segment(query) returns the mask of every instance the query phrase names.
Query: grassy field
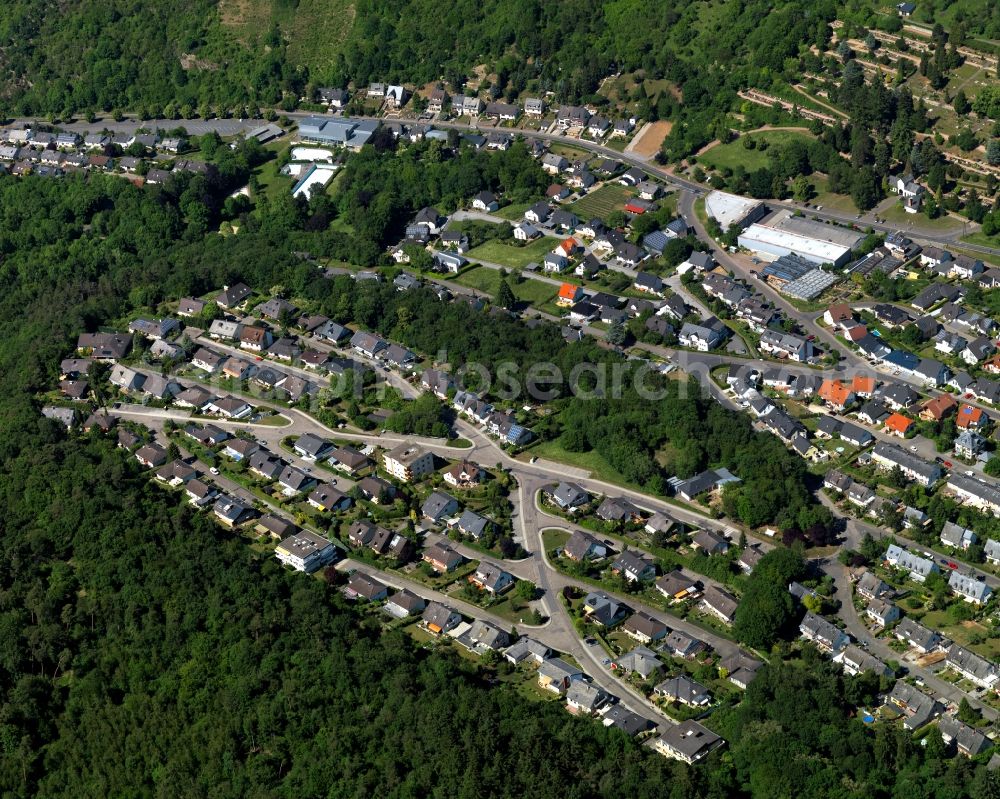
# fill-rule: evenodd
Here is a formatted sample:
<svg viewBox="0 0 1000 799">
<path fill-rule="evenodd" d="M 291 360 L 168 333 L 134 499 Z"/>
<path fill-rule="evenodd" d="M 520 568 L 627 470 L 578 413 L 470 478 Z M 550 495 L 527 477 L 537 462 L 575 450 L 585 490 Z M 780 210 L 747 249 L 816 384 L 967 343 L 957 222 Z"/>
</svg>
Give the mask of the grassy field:
<svg viewBox="0 0 1000 799">
<path fill-rule="evenodd" d="M 961 229 L 963 225 L 962 221 L 953 216 L 940 216 L 935 219 L 929 219 L 923 214 L 907 214 L 900 203 L 896 203 L 885 211 L 880 213 L 888 222 L 898 225 L 904 229 L 912 224 L 917 227 L 942 233 L 950 233 Z"/>
<path fill-rule="evenodd" d="M 713 168 L 720 169 L 727 168 L 732 169 L 740 165 L 750 172 L 768 165 L 767 151 L 745 148 L 742 138 L 723 145 L 716 145 L 698 157 L 698 162 Z M 767 141 L 770 146 L 779 146 L 795 140 L 808 141 L 813 137 L 803 132 L 780 130 L 772 130 L 745 134 L 758 142 Z"/>
<path fill-rule="evenodd" d="M 470 261 L 480 260 L 499 264 L 503 266 L 514 268 L 522 268 L 532 262 L 540 263 L 546 254 L 550 252 L 559 243 L 558 239 L 543 236 L 522 247 L 517 247 L 494 240 L 490 240 L 470 250 L 467 255 Z"/>
<path fill-rule="evenodd" d="M 628 481 L 601 456 L 595 452 L 568 452 L 556 441 L 546 441 L 531 447 L 528 452 L 528 456 L 536 456 L 564 463 L 590 471 L 592 477 L 625 486 L 629 485 Z"/>
<path fill-rule="evenodd" d="M 583 149 L 560 143 L 554 143 L 550 145 L 550 152 L 564 157 L 572 161 L 580 160 L 586 162 L 592 157 L 590 151 Z"/>
<path fill-rule="evenodd" d="M 509 283 L 514 294 L 519 300 L 536 307 L 546 304 L 554 298 L 557 290 L 555 285 L 525 277 L 519 284 L 514 278 L 510 278 Z M 455 283 L 495 296 L 502 276 L 498 270 L 480 266 L 469 270 L 454 278 Z"/>
<path fill-rule="evenodd" d="M 494 215 L 510 221 L 520 221 L 525 211 L 533 205 L 535 201 L 530 202 L 511 204 L 500 208 Z"/>
<path fill-rule="evenodd" d="M 608 183 L 593 191 L 571 205 L 572 211 L 582 220 L 588 220 L 594 217 L 606 218 L 607 215 L 614 211 L 623 209 L 626 201 L 633 193 L 630 189 L 617 183 Z"/>
</svg>

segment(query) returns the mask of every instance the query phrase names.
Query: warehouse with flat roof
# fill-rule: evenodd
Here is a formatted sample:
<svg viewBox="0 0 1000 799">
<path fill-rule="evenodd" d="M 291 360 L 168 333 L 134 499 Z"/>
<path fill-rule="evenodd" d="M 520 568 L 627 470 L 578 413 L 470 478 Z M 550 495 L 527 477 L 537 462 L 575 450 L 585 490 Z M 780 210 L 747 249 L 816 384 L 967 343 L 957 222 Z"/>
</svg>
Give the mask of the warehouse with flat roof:
<svg viewBox="0 0 1000 799">
<path fill-rule="evenodd" d="M 712 191 L 705 197 L 705 208 L 707 215 L 716 218 L 724 232 L 733 224 L 737 224 L 741 229 L 763 218 L 767 213 L 767 209 L 761 201 L 721 191 Z"/>
<path fill-rule="evenodd" d="M 861 235 L 855 231 L 794 216 L 789 212 L 783 211 L 766 220 L 752 224 L 738 238 L 739 245 L 753 251 L 766 260 L 774 260 L 783 256 L 794 255 L 815 265 L 830 264 L 840 267 L 850 260 L 852 248 L 861 240 Z"/>
</svg>

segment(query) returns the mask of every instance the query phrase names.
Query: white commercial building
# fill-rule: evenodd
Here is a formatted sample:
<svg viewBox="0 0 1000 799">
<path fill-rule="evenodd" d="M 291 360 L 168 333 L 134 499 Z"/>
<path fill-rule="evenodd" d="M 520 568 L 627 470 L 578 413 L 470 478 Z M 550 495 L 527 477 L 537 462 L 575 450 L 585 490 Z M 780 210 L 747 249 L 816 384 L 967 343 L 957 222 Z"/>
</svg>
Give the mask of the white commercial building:
<svg viewBox="0 0 1000 799">
<path fill-rule="evenodd" d="M 768 261 L 792 254 L 817 265 L 830 264 L 840 267 L 850 260 L 852 248 L 862 239 L 859 233 L 835 226 L 791 216 L 789 212 L 781 212 L 766 222 L 759 222 L 751 225 L 740 235 L 738 242 L 741 246 L 753 251 Z"/>
<path fill-rule="evenodd" d="M 712 191 L 705 197 L 705 210 L 707 215 L 716 219 L 725 232 L 733 223 L 743 228 L 766 216 L 767 210 L 761 201 L 721 191 Z"/>
</svg>

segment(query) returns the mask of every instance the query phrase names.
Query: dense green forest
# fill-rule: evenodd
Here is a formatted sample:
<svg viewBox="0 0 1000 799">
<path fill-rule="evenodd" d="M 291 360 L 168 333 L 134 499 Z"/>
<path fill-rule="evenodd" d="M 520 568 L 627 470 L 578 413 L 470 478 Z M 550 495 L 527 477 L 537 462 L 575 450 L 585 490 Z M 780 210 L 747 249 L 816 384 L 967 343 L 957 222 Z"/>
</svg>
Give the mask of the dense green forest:
<svg viewBox="0 0 1000 799">
<path fill-rule="evenodd" d="M 364 85 L 373 80 L 421 84 L 443 78 L 460 87 L 480 64 L 492 75 L 487 88 L 496 96 L 514 97 L 526 90 L 555 92 L 560 100 L 607 100 L 594 96 L 601 80 L 612 72 L 642 70 L 650 77 L 669 79 L 682 89 L 685 124 L 700 129 L 715 110 L 728 108 L 740 86 L 768 87 L 775 78 L 798 71 L 797 59 L 813 44 L 829 41 L 827 23 L 838 17 L 866 27 L 892 28 L 897 22 L 880 4 L 869 2 L 734 0 L 671 0 L 652 6 L 632 0 L 571 0 L 555 3 L 526 0 L 458 1 L 443 8 L 430 0 L 326 0 L 161 1 L 150 5 L 121 0 L 100 3 L 9 0 L 0 19 L 0 66 L 8 107 L 20 113 L 57 115 L 126 109 L 154 116 L 236 112 L 249 107 L 293 106 L 320 85 Z M 987 0 L 929 0 L 918 5 L 917 19 L 962 24 L 968 36 L 1000 37 L 1000 8 Z M 661 118 L 673 115 L 675 102 L 664 92 L 655 111 Z"/>
<path fill-rule="evenodd" d="M 483 796 L 791 797 L 996 796 L 983 767 L 959 757 L 947 757 L 935 736 L 925 749 L 891 729 L 867 730 L 853 717 L 859 703 L 872 701 L 876 685 L 843 677 L 825 662 L 779 665 L 765 671 L 738 708 L 722 710 L 710 723 L 729 740 L 729 748 L 694 770 L 654 755 L 617 732 L 570 716 L 557 706 L 532 704 L 503 688 L 489 687 L 475 670 L 448 656 L 417 650 L 407 637 L 376 634 L 321 581 L 288 573 L 154 487 L 108 439 L 69 437 L 39 414 L 32 393 L 52 385 L 57 365 L 77 333 L 175 296 L 203 292 L 240 277 L 259 287 L 279 284 L 337 314 L 349 314 L 429 351 L 445 336 L 456 358 L 546 357 L 568 365 L 596 354 L 585 344 L 558 348 L 517 322 L 453 306 L 423 318 L 419 291 L 398 306 L 378 287 L 359 294 L 286 253 L 310 234 L 278 227 L 279 219 L 247 217 L 240 236 L 203 235 L 183 199 L 191 185 L 141 190 L 124 181 L 96 176 L 61 180 L 0 178 L 0 485 L 5 510 L 0 550 L 0 626 L 0 789 L 4 796 L 331 796 Z M 685 425 L 693 436 L 703 407 L 696 398 L 648 424 Z M 710 412 L 701 433 L 725 435 L 735 416 Z M 569 406 L 567 420 L 586 408 Z"/>
</svg>

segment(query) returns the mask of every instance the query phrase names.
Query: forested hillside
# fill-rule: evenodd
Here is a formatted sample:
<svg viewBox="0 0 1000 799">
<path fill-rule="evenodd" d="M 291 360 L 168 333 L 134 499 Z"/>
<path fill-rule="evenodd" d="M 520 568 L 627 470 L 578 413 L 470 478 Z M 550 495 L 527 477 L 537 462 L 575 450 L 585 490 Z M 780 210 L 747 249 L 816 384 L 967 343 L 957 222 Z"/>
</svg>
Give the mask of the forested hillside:
<svg viewBox="0 0 1000 799">
<path fill-rule="evenodd" d="M 494 94 L 512 96 L 527 89 L 554 91 L 561 101 L 591 99 L 604 77 L 616 71 L 645 70 L 650 77 L 668 79 L 682 88 L 685 105 L 692 111 L 727 108 L 736 88 L 748 84 L 765 88 L 810 46 L 828 40 L 827 23 L 839 15 L 870 26 L 883 4 L 760 0 L 669 0 L 651 5 L 633 0 L 565 0 L 555 3 L 532 0 L 458 0 L 444 5 L 428 0 L 192 0 L 162 0 L 157 3 L 8 0 L 0 17 L 0 74 L 9 109 L 25 114 L 65 114 L 126 109 L 154 115 L 236 111 L 245 106 L 293 105 L 315 86 L 380 81 L 423 83 L 444 77 L 456 87 L 483 65 Z M 962 0 L 960 12 L 940 0 L 921 4 L 920 14 L 934 14 L 934 5 L 963 20 L 970 35 L 1000 37 L 1000 7 L 988 0 Z M 671 116 L 669 96 L 664 94 L 659 116 Z"/>
</svg>

